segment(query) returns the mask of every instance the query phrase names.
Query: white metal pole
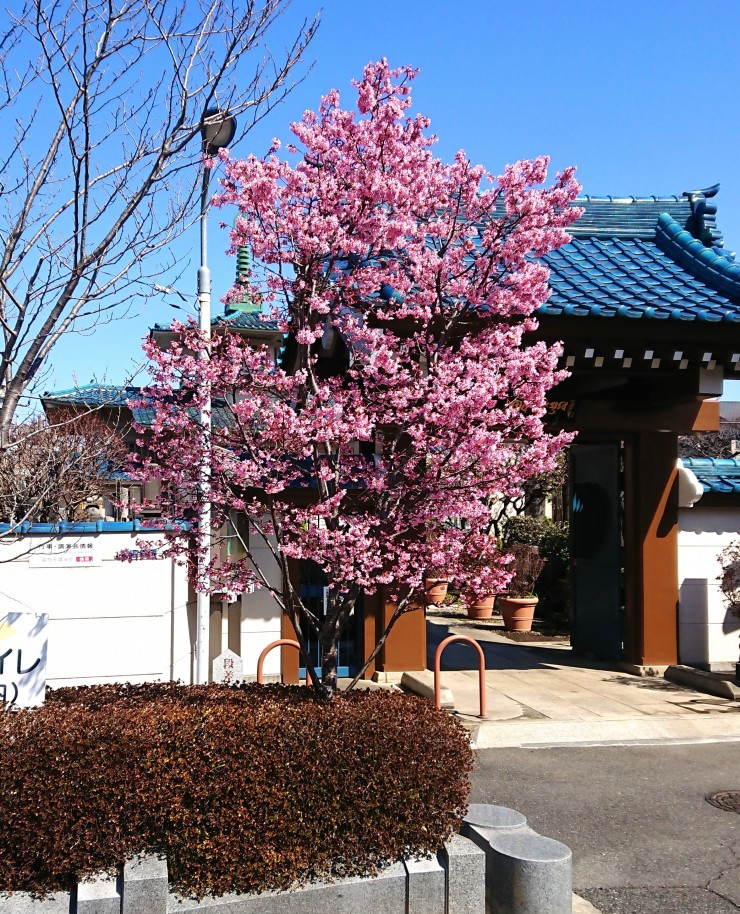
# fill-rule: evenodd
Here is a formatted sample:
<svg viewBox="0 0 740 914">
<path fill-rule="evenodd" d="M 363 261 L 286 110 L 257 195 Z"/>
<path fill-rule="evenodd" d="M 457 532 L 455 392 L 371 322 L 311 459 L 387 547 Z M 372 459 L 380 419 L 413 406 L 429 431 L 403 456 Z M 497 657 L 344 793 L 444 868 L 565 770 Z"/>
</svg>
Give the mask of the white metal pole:
<svg viewBox="0 0 740 914">
<path fill-rule="evenodd" d="M 201 685 L 209 681 L 210 580 L 209 567 L 210 560 L 211 520 L 210 485 L 211 468 L 210 453 L 211 425 L 211 383 L 204 380 L 203 395 L 203 404 L 200 414 L 201 431 L 204 448 L 199 480 L 201 500 L 199 520 L 198 590 L 196 596 L 197 629 L 196 634 L 196 682 Z M 202 181 L 200 215 L 200 263 L 198 274 L 199 327 L 209 342 L 211 334 L 211 276 L 207 261 L 207 228 L 208 194 L 210 171 L 204 167 Z M 201 359 L 209 359 L 209 348 L 201 352 Z"/>
</svg>

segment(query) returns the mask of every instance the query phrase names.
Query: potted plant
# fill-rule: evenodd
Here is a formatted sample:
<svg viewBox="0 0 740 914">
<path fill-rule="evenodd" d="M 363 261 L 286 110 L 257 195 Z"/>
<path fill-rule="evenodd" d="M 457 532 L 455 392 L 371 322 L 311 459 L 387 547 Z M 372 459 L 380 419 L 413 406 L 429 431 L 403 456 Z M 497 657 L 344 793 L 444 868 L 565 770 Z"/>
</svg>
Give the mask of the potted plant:
<svg viewBox="0 0 740 914">
<path fill-rule="evenodd" d="M 489 620 L 492 616 L 497 590 L 489 585 L 492 581 L 486 581 L 486 575 L 484 574 L 477 584 L 466 584 L 461 595 L 466 606 L 468 618 L 475 620 Z M 470 558 L 469 567 L 471 571 L 490 571 L 491 563 L 489 555 L 474 553 L 474 557 Z"/>
<path fill-rule="evenodd" d="M 515 542 L 510 549 L 512 560 L 510 567 L 514 573 L 507 594 L 500 596 L 498 604 L 506 629 L 510 631 L 530 631 L 538 598 L 534 593 L 534 585 L 545 564 L 545 560 L 540 556 L 538 546 Z"/>
</svg>

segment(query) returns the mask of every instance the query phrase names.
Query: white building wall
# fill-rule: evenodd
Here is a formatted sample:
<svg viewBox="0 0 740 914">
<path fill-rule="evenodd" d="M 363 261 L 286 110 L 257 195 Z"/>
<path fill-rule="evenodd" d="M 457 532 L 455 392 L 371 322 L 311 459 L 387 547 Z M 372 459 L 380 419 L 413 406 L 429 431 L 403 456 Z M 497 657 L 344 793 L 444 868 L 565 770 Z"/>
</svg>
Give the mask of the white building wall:
<svg viewBox="0 0 740 914">
<path fill-rule="evenodd" d="M 692 507 L 679 510 L 678 557 L 679 579 L 679 663 L 706 669 L 733 669 L 739 654 L 740 619 L 729 612 L 719 588 L 718 577 L 720 573 L 719 555 L 726 546 L 740 537 L 740 508 L 703 508 L 700 503 Z"/>
<path fill-rule="evenodd" d="M 272 642 L 281 638 L 281 628 L 282 612 L 271 593 L 265 589 L 260 589 L 251 594 L 245 594 L 241 596 L 240 651 L 243 661 L 245 675 L 256 674 L 258 659 L 263 649 Z M 281 589 L 282 574 L 279 566 L 266 542 L 252 529 L 250 533 L 250 548 L 256 563 L 272 586 Z M 281 674 L 280 649 L 276 648 L 267 655 L 264 664 L 263 671 L 266 681 L 279 679 Z"/>
<path fill-rule="evenodd" d="M 130 532 L 71 533 L 58 535 L 28 535 L 16 540 L 4 539 L 0 545 L 0 600 L 2 611 L 49 613 L 47 681 L 50 686 L 76 685 L 121 681 L 138 682 L 179 678 L 190 683 L 191 641 L 188 629 L 188 588 L 184 570 L 167 559 L 147 559 L 128 563 L 114 559 L 121 549 L 137 549 L 140 541 L 161 539 L 161 533 Z M 74 546 L 80 543 L 92 543 L 96 565 L 35 567 L 32 558 L 48 544 Z"/>
<path fill-rule="evenodd" d="M 47 683 L 53 687 L 124 681 L 135 683 L 156 680 L 194 681 L 195 601 L 189 590 L 185 569 L 168 559 L 143 559 L 131 562 L 116 561 L 115 554 L 124 549 L 137 550 L 142 542 L 161 540 L 161 533 L 139 531 L 49 535 L 27 535 L 15 540 L 3 539 L 0 545 L 0 612 L 49 613 Z M 260 650 L 280 637 L 281 617 L 280 607 L 266 591 L 243 595 L 228 615 L 228 624 L 212 626 L 211 657 L 218 655 L 229 646 L 243 657 L 245 678 L 254 678 Z M 92 542 L 97 565 L 35 567 L 30 557 L 49 544 L 76 544 Z M 265 664 L 266 677 L 280 677 L 280 651 L 273 651 Z M 281 580 L 276 563 L 270 579 Z M 212 603 L 212 611 L 220 615 L 221 603 Z"/>
</svg>

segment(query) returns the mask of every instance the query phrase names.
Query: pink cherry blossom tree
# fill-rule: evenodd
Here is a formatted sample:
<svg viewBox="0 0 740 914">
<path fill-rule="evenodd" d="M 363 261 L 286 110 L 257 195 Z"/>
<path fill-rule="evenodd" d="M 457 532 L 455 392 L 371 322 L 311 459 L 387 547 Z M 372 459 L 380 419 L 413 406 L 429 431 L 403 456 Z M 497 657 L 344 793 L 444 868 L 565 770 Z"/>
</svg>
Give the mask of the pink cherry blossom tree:
<svg viewBox="0 0 740 914">
<path fill-rule="evenodd" d="M 286 148 L 295 165 L 278 156 L 278 142 L 264 159 L 224 160 L 226 176 L 217 203 L 239 207 L 231 247 L 249 246 L 260 273 L 241 277 L 229 296 L 260 295 L 272 317 L 280 320 L 288 342 L 278 365 L 269 350 L 228 331 L 208 342 L 194 326 L 178 326 L 178 343 L 165 352 L 147 343 L 154 379 L 144 396 L 156 413 L 144 472 L 163 481 L 163 497 L 173 515 L 196 520 L 201 462 L 210 462 L 214 538 L 234 513 L 248 517 L 252 534 L 243 557 L 211 561 L 212 589 L 238 593 L 253 585 L 268 587 L 294 626 L 311 679 L 326 696 L 336 692 L 338 640 L 359 595 L 384 587 L 397 607 L 375 653 L 396 620 L 422 596 L 425 575 L 452 580 L 469 594 L 504 590 L 510 573 L 496 537 L 490 535 L 490 503 L 497 495 L 514 496 L 529 477 L 550 470 L 568 437 L 542 428 L 546 391 L 564 375 L 556 369 L 559 349 L 526 338 L 537 327 L 533 314 L 548 297 L 548 270 L 537 258 L 569 241 L 567 229 L 579 213 L 570 206 L 579 189 L 571 168 L 545 187 L 548 158 L 517 162 L 496 179 L 459 152 L 448 165 L 433 156 L 427 118 L 410 114 L 412 68 L 391 69 L 385 60 L 367 66 L 357 89 L 357 111 L 343 109 L 335 89 L 291 128 L 297 142 Z M 318 617 L 302 600 L 290 571 L 290 560 L 315 561 L 325 573 L 328 590 L 325 619 Z M 196 418 L 208 384 L 221 399 L 210 440 L 206 441 Z M 256 532 L 282 570 L 282 585 L 272 584 L 252 544 Z M 192 540 L 174 537 L 169 549 L 188 558 L 196 587 L 198 556 Z M 309 633 L 321 643 L 320 680 L 306 650 Z M 321 358 L 332 341 L 345 359 Z"/>
</svg>

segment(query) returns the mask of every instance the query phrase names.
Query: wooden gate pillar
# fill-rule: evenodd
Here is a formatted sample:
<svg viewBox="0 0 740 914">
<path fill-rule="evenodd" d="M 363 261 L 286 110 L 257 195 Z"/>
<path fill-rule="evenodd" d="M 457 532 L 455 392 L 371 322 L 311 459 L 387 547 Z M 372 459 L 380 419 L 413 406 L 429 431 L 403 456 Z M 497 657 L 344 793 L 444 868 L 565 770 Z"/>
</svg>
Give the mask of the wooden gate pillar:
<svg viewBox="0 0 740 914">
<path fill-rule="evenodd" d="M 420 606 L 403 614 L 395 623 L 376 661 L 376 672 L 381 673 L 392 673 L 426 669 L 426 621 L 424 608 Z M 376 631 L 376 637 L 380 636 L 396 608 L 395 604 L 386 599 L 380 599 L 378 603 L 379 616 Z"/>
<path fill-rule="evenodd" d="M 625 658 L 630 663 L 647 666 L 663 666 L 677 662 L 678 638 L 678 518 L 677 437 L 675 433 L 658 433 L 644 432 L 638 434 L 626 451 L 625 476 L 626 500 L 626 594 L 627 622 Z"/>
</svg>

